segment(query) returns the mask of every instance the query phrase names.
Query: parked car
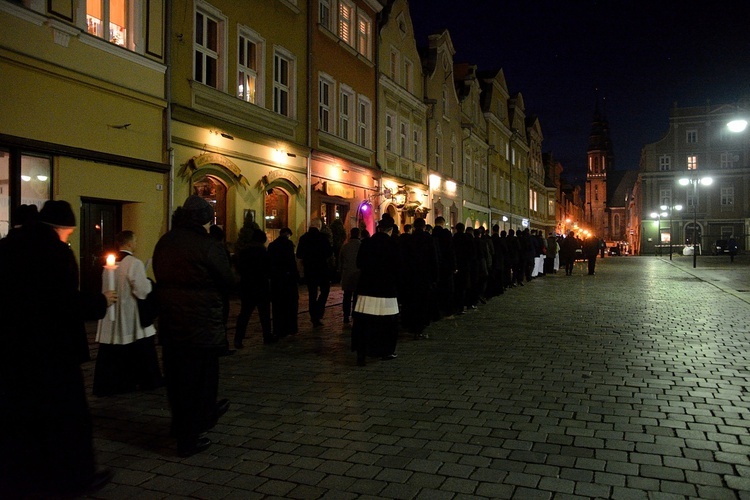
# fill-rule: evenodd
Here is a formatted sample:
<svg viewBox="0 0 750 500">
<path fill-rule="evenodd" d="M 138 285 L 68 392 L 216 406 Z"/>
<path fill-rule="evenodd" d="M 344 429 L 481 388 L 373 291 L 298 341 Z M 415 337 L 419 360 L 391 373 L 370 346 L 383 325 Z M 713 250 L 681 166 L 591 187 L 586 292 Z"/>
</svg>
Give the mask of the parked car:
<svg viewBox="0 0 750 500">
<path fill-rule="evenodd" d="M 621 255 L 621 252 L 619 247 L 609 247 L 608 252 L 609 255 L 612 256 L 617 256 Z"/>
<path fill-rule="evenodd" d="M 729 252 L 728 244 L 728 240 L 722 239 L 716 241 L 714 251 L 714 255 L 721 255 Z"/>
</svg>

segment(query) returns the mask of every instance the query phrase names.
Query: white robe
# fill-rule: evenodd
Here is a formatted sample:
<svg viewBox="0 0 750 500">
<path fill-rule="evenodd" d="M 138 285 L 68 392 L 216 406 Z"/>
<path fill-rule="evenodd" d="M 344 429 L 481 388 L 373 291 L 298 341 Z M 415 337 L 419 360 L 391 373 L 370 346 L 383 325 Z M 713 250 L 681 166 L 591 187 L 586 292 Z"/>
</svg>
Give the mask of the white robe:
<svg viewBox="0 0 750 500">
<path fill-rule="evenodd" d="M 151 282 L 147 278 L 144 263 L 130 254 L 119 262 L 115 271 L 115 286 L 118 296 L 118 300 L 114 305 L 115 313 L 113 321 L 109 311 L 98 323 L 96 342 L 100 343 L 122 345 L 155 335 L 157 329 L 152 325 L 145 328 L 141 327 L 136 298 L 143 299 L 149 294 L 152 288 Z M 105 268 L 102 278 L 102 291 L 106 291 L 108 287 L 107 271 Z"/>
</svg>

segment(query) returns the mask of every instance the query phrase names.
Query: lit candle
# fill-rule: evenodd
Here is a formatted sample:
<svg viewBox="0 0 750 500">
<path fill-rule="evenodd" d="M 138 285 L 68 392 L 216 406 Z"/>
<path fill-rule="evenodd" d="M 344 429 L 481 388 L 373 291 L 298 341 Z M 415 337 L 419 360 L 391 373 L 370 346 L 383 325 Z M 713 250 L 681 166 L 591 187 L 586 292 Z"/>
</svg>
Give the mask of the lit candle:
<svg viewBox="0 0 750 500">
<path fill-rule="evenodd" d="M 117 268 L 115 261 L 116 258 L 114 254 L 108 254 L 106 258 L 106 264 L 104 268 L 106 272 L 108 283 L 108 291 L 115 291 L 115 271 Z M 115 320 L 115 305 L 113 304 L 109 306 L 109 319 L 113 321 Z"/>
</svg>

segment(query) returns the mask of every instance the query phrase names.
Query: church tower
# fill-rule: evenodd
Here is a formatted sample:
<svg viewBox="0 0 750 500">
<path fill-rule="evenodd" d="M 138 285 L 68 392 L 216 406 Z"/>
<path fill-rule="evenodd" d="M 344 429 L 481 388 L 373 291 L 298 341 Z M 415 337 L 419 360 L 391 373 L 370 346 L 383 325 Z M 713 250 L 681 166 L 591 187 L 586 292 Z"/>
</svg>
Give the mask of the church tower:
<svg viewBox="0 0 750 500">
<path fill-rule="evenodd" d="M 588 147 L 588 164 L 585 188 L 585 214 L 586 222 L 592 232 L 598 237 L 608 241 L 611 239 L 607 209 L 608 204 L 607 195 L 607 172 L 612 170 L 614 166 L 614 157 L 607 119 L 599 110 L 598 101 L 595 107 Z"/>
</svg>

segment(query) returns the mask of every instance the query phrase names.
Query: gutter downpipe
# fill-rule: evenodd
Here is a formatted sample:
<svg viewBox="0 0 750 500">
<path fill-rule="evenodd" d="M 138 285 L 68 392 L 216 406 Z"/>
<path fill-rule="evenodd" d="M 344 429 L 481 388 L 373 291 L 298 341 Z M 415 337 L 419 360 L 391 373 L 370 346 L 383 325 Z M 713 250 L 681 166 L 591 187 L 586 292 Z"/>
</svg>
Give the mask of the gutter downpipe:
<svg viewBox="0 0 750 500">
<path fill-rule="evenodd" d="M 313 148 L 312 147 L 312 120 L 311 109 L 312 87 L 312 43 L 313 17 L 312 10 L 308 4 L 307 13 L 307 93 L 306 105 L 307 125 L 307 145 L 308 149 L 306 161 L 306 212 L 305 231 L 309 227 L 311 220 L 311 206 L 312 200 L 311 185 L 311 160 Z"/>
<path fill-rule="evenodd" d="M 172 95 L 171 91 L 172 69 L 172 40 L 171 36 L 172 30 L 172 2 L 166 2 L 165 9 L 166 38 L 165 49 L 165 58 L 167 63 L 165 77 L 165 96 L 166 100 L 165 125 L 165 145 L 170 166 L 168 178 L 167 222 L 167 230 L 171 229 L 171 216 L 173 212 L 174 204 L 174 149 L 172 145 L 171 133 L 171 115 Z"/>
</svg>

